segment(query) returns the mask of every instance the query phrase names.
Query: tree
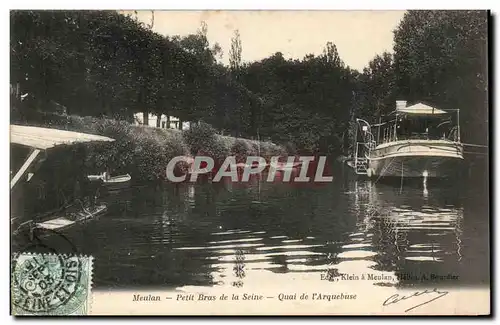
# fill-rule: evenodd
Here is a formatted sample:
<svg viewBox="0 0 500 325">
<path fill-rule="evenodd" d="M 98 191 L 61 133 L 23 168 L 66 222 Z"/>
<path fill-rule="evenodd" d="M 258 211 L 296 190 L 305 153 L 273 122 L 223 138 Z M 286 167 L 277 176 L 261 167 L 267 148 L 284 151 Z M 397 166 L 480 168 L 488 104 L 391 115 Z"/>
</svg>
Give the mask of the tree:
<svg viewBox="0 0 500 325">
<path fill-rule="evenodd" d="M 233 38 L 231 40 L 231 48 L 229 52 L 230 73 L 232 78 L 237 81 L 239 80 L 239 76 L 241 72 L 241 58 L 242 48 L 240 36 L 239 31 L 235 30 Z M 242 114 L 242 108 L 239 103 L 235 101 L 234 105 L 228 115 L 227 118 L 233 119 L 233 118 L 237 121 L 236 132 L 236 136 L 240 136 L 241 132 Z"/>
<path fill-rule="evenodd" d="M 344 67 L 344 64 L 340 58 L 336 45 L 332 42 L 327 42 L 325 49 L 323 51 L 324 55 L 323 55 L 327 62 L 333 66 Z"/>
<path fill-rule="evenodd" d="M 372 59 L 364 70 L 361 80 L 361 93 L 363 97 L 361 112 L 364 117 L 377 118 L 394 110 L 395 96 L 395 79 L 392 55 L 385 51 L 382 55 L 377 55 Z"/>
<path fill-rule="evenodd" d="M 239 71 L 241 67 L 241 61 L 242 47 L 241 40 L 239 32 L 239 30 L 235 30 L 233 38 L 231 40 L 231 48 L 229 54 L 230 69 L 237 79 L 237 74 Z"/>
<path fill-rule="evenodd" d="M 467 141 L 485 144 L 487 140 L 487 121 L 488 117 L 487 102 L 487 87 L 488 83 L 487 64 L 487 55 L 488 19 L 486 11 L 467 11 L 411 11 L 406 13 L 402 21 L 394 33 L 394 65 L 398 94 L 410 101 L 426 101 L 445 109 L 460 109 L 462 138 Z"/>
<path fill-rule="evenodd" d="M 262 111 L 262 118 L 259 128 L 260 133 L 264 138 L 269 137 L 279 143 L 291 142 L 296 144 L 299 152 L 321 152 L 328 153 L 339 152 L 343 144 L 342 138 L 349 121 L 352 103 L 352 90 L 356 85 L 356 72 L 345 66 L 339 56 L 334 43 L 328 43 L 322 56 L 308 55 L 301 60 L 285 60 L 282 53 L 278 52 L 266 59 L 252 63 L 242 69 L 241 80 L 248 89 L 263 99 L 261 103 L 255 106 Z"/>
</svg>

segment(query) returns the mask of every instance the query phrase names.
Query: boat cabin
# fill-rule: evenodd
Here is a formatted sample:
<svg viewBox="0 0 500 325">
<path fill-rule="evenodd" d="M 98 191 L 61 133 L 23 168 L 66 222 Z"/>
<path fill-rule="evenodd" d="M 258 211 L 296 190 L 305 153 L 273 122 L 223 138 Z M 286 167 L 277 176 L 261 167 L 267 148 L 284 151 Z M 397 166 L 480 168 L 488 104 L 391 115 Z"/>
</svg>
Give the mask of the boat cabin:
<svg viewBox="0 0 500 325">
<path fill-rule="evenodd" d="M 380 120 L 379 123 L 368 127 L 369 132 L 373 133 L 371 137 L 363 134 L 363 138 L 369 137 L 377 145 L 385 143 L 403 140 L 444 140 L 456 142 L 460 141 L 458 117 L 459 119 L 459 110 L 444 110 L 436 108 L 420 103 L 406 107 L 406 101 L 398 101 L 396 110 L 385 117 L 385 121 Z"/>
</svg>

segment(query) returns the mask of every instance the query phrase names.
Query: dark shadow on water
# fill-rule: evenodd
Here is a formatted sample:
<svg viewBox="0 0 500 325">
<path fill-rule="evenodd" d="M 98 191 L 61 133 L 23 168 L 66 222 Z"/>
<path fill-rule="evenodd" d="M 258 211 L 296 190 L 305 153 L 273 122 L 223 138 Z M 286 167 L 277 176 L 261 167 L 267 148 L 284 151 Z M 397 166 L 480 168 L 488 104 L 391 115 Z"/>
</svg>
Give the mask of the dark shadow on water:
<svg viewBox="0 0 500 325">
<path fill-rule="evenodd" d="M 334 182 L 325 185 L 299 187 L 284 183 L 271 183 L 255 181 L 245 185 L 226 182 L 214 184 L 207 182 L 142 186 L 111 194 L 104 199 L 109 205 L 109 212 L 98 220 L 91 221 L 84 227 L 68 230 L 65 234 L 81 253 L 95 256 L 94 282 L 95 288 L 118 288 L 149 287 L 174 288 L 190 285 L 199 286 L 226 285 L 244 287 L 248 281 L 256 282 L 263 271 L 272 272 L 285 281 L 290 279 L 283 274 L 298 272 L 314 273 L 319 278 L 321 273 L 335 273 L 340 264 L 358 263 L 360 272 L 384 271 L 401 275 L 398 286 L 413 286 L 432 283 L 432 279 L 422 280 L 422 274 L 429 278 L 458 276 L 458 279 L 440 280 L 436 285 L 470 285 L 489 283 L 488 208 L 487 181 L 479 176 L 444 182 L 413 180 L 385 180 L 373 181 L 344 177 L 340 168 L 334 175 Z"/>
</svg>

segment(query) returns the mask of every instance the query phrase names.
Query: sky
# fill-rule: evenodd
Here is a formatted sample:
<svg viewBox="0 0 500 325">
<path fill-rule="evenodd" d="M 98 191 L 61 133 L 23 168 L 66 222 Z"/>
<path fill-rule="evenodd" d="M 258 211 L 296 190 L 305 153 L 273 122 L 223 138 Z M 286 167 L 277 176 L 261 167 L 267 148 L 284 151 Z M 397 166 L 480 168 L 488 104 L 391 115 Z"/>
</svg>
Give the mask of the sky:
<svg viewBox="0 0 500 325">
<path fill-rule="evenodd" d="M 331 41 L 336 45 L 341 58 L 349 67 L 361 71 L 375 55 L 380 54 L 385 51 L 392 52 L 393 44 L 393 31 L 398 25 L 405 11 L 161 11 L 155 10 L 153 30 L 159 34 L 172 36 L 177 35 L 183 36 L 194 33 L 199 29 L 201 22 L 205 21 L 208 26 L 207 38 L 212 46 L 216 41 L 222 47 L 223 53 L 222 63 L 228 64 L 229 51 L 232 38 L 235 30 L 239 30 L 242 46 L 242 62 L 248 62 L 256 61 L 270 56 L 277 52 L 282 52 L 285 58 L 301 59 L 308 54 L 321 55 L 327 42 Z M 149 24 L 152 16 L 151 11 L 138 11 L 138 19 Z"/>
</svg>

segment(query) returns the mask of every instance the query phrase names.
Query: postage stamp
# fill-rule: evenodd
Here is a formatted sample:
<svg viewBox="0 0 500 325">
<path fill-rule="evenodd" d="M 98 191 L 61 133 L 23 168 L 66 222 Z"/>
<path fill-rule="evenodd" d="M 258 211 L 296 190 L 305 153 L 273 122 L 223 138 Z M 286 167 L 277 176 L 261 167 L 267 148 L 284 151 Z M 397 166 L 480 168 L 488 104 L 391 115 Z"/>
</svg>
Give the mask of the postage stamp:
<svg viewBox="0 0 500 325">
<path fill-rule="evenodd" d="M 13 315 L 53 316 L 60 315 L 88 315 L 90 306 L 92 278 L 92 257 L 84 256 L 72 256 L 49 254 L 39 254 L 23 253 L 13 258 L 11 277 L 11 306 Z"/>
</svg>

